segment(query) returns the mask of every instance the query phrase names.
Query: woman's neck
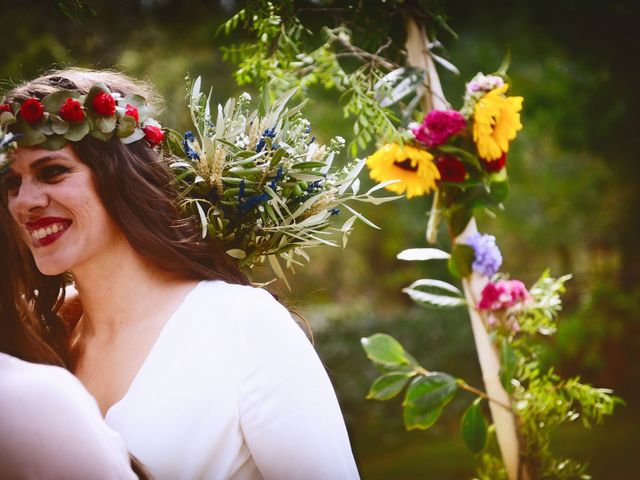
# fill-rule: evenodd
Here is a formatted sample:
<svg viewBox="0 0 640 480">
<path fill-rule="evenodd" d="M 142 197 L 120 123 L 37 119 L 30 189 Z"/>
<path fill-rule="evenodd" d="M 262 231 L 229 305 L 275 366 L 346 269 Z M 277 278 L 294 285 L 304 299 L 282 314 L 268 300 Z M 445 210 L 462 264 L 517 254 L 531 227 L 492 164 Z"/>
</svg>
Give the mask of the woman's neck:
<svg viewBox="0 0 640 480">
<path fill-rule="evenodd" d="M 151 266 L 126 242 L 111 249 L 103 255 L 73 270 L 73 274 L 82 305 L 83 317 L 78 327 L 80 336 L 98 337 L 106 340 L 115 339 L 121 331 L 134 325 L 139 326 L 156 318 L 154 314 L 165 302 L 175 295 L 176 287 L 188 288 L 195 282 L 175 279 Z"/>
</svg>

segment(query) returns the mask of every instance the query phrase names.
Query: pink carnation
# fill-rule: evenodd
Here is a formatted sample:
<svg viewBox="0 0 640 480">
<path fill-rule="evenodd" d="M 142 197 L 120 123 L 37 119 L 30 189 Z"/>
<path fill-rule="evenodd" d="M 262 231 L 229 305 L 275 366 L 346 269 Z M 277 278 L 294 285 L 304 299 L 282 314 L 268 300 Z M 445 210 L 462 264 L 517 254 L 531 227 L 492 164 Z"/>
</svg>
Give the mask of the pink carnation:
<svg viewBox="0 0 640 480">
<path fill-rule="evenodd" d="M 496 283 L 489 282 L 482 291 L 481 295 L 481 299 L 477 307 L 481 310 L 488 310 L 492 311 L 505 309 L 513 306 L 519 303 L 526 303 L 531 301 L 531 297 L 524 284 L 518 280 L 503 280 Z"/>
<path fill-rule="evenodd" d="M 411 129 L 416 139 L 430 148 L 436 147 L 446 142 L 450 137 L 463 131 L 466 127 L 466 120 L 462 114 L 453 110 L 431 110 L 425 117 L 421 124 Z"/>
</svg>

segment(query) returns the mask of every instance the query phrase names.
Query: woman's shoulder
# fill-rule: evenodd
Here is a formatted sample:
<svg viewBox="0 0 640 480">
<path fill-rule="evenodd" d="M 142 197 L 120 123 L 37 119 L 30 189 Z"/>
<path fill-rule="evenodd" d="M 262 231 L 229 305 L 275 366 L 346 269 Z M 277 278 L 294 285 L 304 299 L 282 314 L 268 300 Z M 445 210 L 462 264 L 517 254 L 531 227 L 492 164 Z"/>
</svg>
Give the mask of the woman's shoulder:
<svg viewBox="0 0 640 480">
<path fill-rule="evenodd" d="M 68 410 L 67 407 L 77 407 L 84 404 L 91 408 L 95 408 L 95 401 L 86 391 L 78 379 L 65 369 L 56 366 L 30 363 L 5 354 L 0 354 L 0 388 L 3 392 L 2 403 L 6 413 L 10 405 L 23 411 L 27 411 L 32 415 L 40 415 L 45 416 Z"/>
<path fill-rule="evenodd" d="M 227 315 L 238 316 L 261 312 L 277 313 L 277 317 L 284 313 L 288 315 L 287 311 L 273 295 L 265 289 L 248 285 L 232 284 L 216 280 L 205 280 L 198 284 L 191 299 L 191 305 L 209 308 L 212 313 L 220 314 L 223 312 Z"/>
<path fill-rule="evenodd" d="M 272 294 L 263 288 L 245 285 L 231 284 L 221 281 L 201 281 L 188 301 L 190 312 L 199 316 L 202 322 L 206 323 L 219 332 L 218 328 L 229 329 L 243 336 L 248 336 L 255 339 L 273 337 L 282 337 L 287 332 L 296 336 L 300 334 L 304 335 L 301 328 L 288 311 Z"/>
</svg>

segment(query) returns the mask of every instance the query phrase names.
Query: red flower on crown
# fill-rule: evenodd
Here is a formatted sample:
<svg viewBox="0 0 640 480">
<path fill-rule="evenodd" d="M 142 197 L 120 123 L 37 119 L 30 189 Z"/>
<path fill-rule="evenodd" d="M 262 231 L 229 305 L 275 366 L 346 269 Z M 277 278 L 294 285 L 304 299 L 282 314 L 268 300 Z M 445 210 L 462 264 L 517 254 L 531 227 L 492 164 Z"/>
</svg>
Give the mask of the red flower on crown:
<svg viewBox="0 0 640 480">
<path fill-rule="evenodd" d="M 11 106 L 8 104 L 0 104 L 0 113 L 5 112 L 12 112 Z"/>
<path fill-rule="evenodd" d="M 163 141 L 164 137 L 164 133 L 161 128 L 151 125 L 147 125 L 142 130 L 144 131 L 146 140 L 149 142 L 152 147 L 159 145 Z"/>
<path fill-rule="evenodd" d="M 78 123 L 83 121 L 85 117 L 85 113 L 83 109 L 82 104 L 77 100 L 71 98 L 67 98 L 64 103 L 59 110 L 59 114 L 62 119 L 68 122 L 73 123 Z"/>
<path fill-rule="evenodd" d="M 139 116 L 138 111 L 136 107 L 128 103 L 125 107 L 125 116 L 129 116 L 133 117 L 137 124 L 139 120 Z"/>
<path fill-rule="evenodd" d="M 100 92 L 93 98 L 92 105 L 94 112 L 99 115 L 104 116 L 111 116 L 115 114 L 116 110 L 116 104 L 115 100 L 111 94 L 104 92 Z"/>
<path fill-rule="evenodd" d="M 29 124 L 34 125 L 39 122 L 42 118 L 44 113 L 44 107 L 38 99 L 34 98 L 30 98 L 25 100 L 21 106 L 19 112 L 23 119 Z"/>
</svg>

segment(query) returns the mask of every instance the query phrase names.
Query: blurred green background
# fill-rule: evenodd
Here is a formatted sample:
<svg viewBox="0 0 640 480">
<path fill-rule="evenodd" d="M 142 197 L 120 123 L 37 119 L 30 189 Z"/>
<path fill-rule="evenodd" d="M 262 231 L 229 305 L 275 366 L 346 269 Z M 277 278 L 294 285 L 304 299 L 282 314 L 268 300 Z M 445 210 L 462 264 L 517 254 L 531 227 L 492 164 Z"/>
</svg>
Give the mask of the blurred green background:
<svg viewBox="0 0 640 480">
<path fill-rule="evenodd" d="M 444 34 L 439 35 L 462 76 L 440 72 L 447 99 L 459 108 L 465 81 L 478 71 L 495 71 L 509 47 L 512 54 L 512 93 L 524 96 L 523 130 L 511 149 L 508 164 L 512 195 L 496 218 L 480 214 L 479 229 L 496 235 L 505 259 L 503 268 L 530 285 L 548 265 L 556 276 L 572 271 L 558 335 L 547 343 L 547 357 L 562 375 L 580 375 L 584 381 L 613 389 L 628 403 L 602 425 L 585 432 L 576 424 L 556 432 L 556 450 L 589 462 L 595 479 L 636 479 L 640 470 L 637 439 L 640 368 L 640 259 L 637 236 L 640 231 L 640 168 L 638 62 L 633 49 L 640 43 L 634 1 L 464 1 L 440 2 L 460 40 Z M 441 313 L 416 307 L 399 290 L 417 278 L 447 276 L 438 266 L 398 262 L 394 256 L 403 249 L 423 246 L 428 200 L 418 199 L 365 209 L 365 214 L 383 228 L 381 232 L 359 224 L 346 250 L 324 248 L 312 252 L 312 263 L 295 274 L 292 292 L 281 292 L 313 325 L 317 348 L 337 388 L 363 479 L 458 479 L 472 476 L 474 460 L 460 440 L 458 420 L 472 398 L 460 393 L 438 424 L 427 432 L 404 432 L 399 401 L 382 403 L 363 400 L 376 373 L 362 352 L 358 339 L 380 331 L 394 335 L 429 369 L 448 371 L 482 385 L 466 312 Z M 216 28 L 241 5 L 242 1 L 108 0 L 78 2 L 0 0 L 4 40 L 0 52 L 0 89 L 56 66 L 115 68 L 154 83 L 167 100 L 162 123 L 179 131 L 188 128 L 184 77 L 201 75 L 220 101 L 241 91 L 232 80 L 233 65 L 223 62 L 219 47 L 242 38 L 242 32 L 231 38 L 215 35 Z M 316 135 L 323 141 L 340 134 L 349 140 L 351 130 L 334 92 L 313 90 L 307 113 Z M 439 236 L 440 247 L 448 246 L 444 229 Z"/>
</svg>

